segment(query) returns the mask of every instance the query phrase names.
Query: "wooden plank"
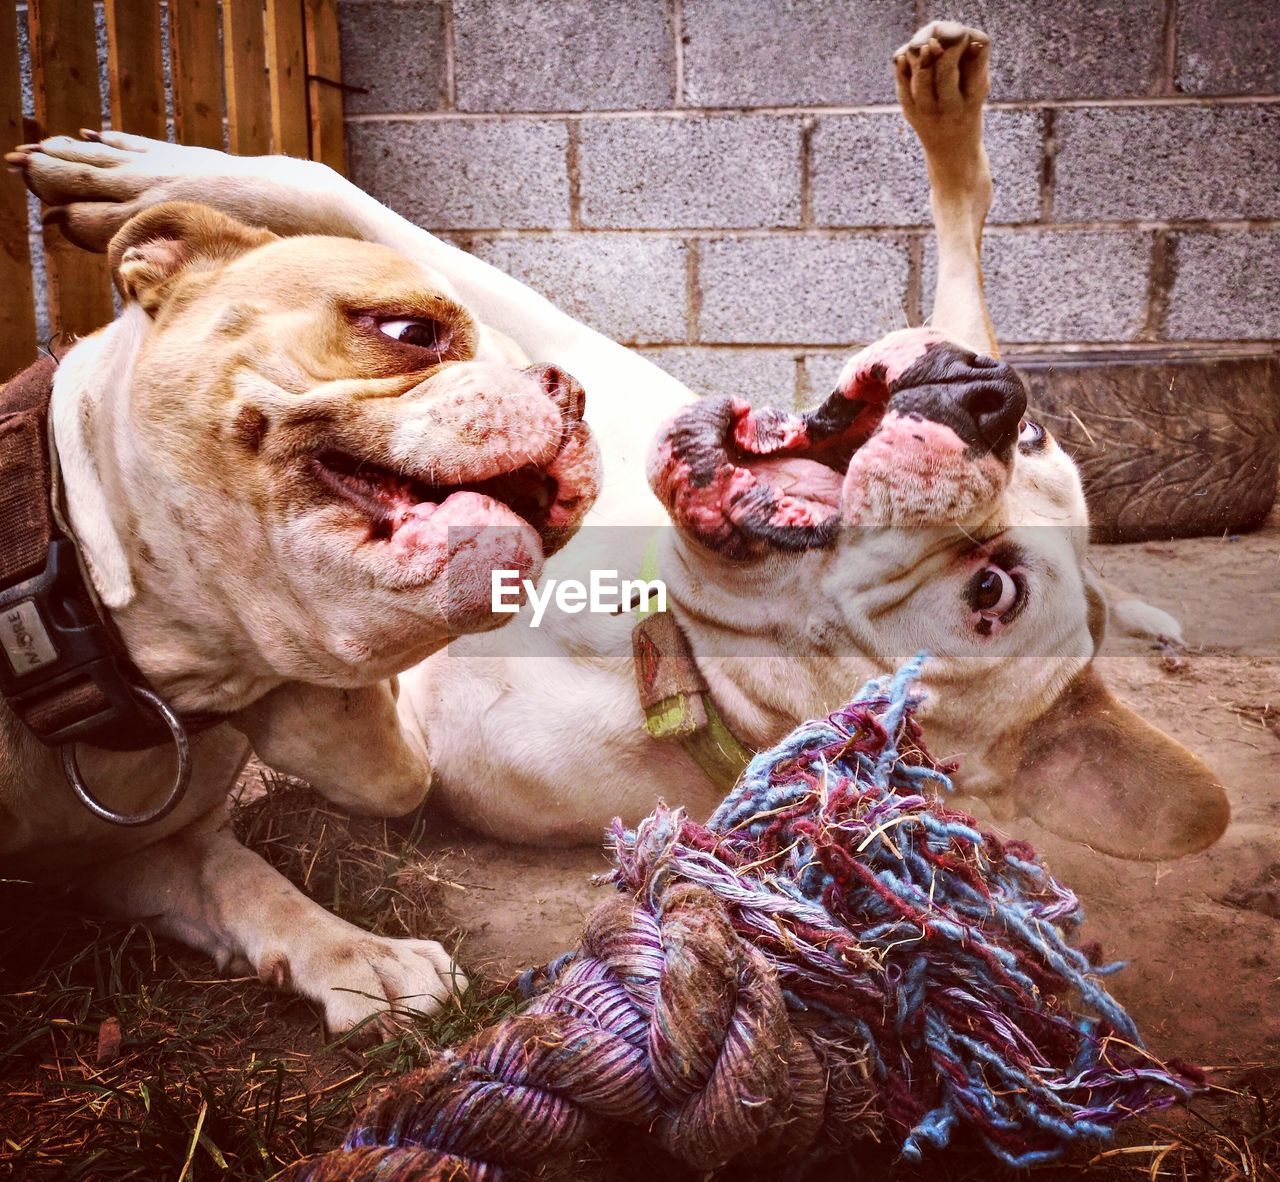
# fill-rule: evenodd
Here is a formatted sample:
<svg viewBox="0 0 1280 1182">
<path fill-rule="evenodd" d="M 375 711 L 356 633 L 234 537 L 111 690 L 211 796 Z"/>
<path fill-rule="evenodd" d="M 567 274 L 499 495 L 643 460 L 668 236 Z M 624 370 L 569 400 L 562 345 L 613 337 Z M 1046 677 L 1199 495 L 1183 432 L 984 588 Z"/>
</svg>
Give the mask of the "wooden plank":
<svg viewBox="0 0 1280 1182">
<path fill-rule="evenodd" d="M 341 68 L 338 0 L 305 0 L 306 38 L 308 86 L 308 109 L 310 125 L 310 156 L 341 173 L 345 173 L 345 140 L 343 92 L 341 88 Z"/>
<path fill-rule="evenodd" d="M 260 155 L 271 152 L 270 104 L 267 80 L 265 30 L 262 0 L 223 0 L 223 42 L 226 80 L 228 136 L 230 152 L 243 155 Z"/>
<path fill-rule="evenodd" d="M 35 360 L 37 343 L 33 283 L 28 234 L 27 192 L 20 176 L 6 169 L 0 176 L 0 383 Z M 19 66 L 16 12 L 6 5 L 0 12 L 0 133 L 6 150 L 24 141 L 23 113 Z"/>
<path fill-rule="evenodd" d="M 267 55 L 271 104 L 273 151 L 305 159 L 309 152 L 309 131 L 306 96 L 304 24 L 301 0 L 266 0 Z"/>
<path fill-rule="evenodd" d="M 222 149 L 224 145 L 221 58 L 219 53 L 218 0 L 170 0 L 170 52 L 176 138 L 181 143 Z"/>
<path fill-rule="evenodd" d="M 159 0 L 104 0 L 108 47 L 108 72 L 112 126 L 117 129 L 162 140 L 167 139 L 166 114 L 161 38 L 161 17 Z"/>
<path fill-rule="evenodd" d="M 36 116 L 43 134 L 74 134 L 79 127 L 99 127 L 102 118 L 93 5 L 80 0 L 31 0 L 28 10 Z M 69 243 L 55 227 L 43 231 L 51 322 L 57 332 L 76 335 L 91 332 L 109 321 L 114 313 L 106 259 L 83 251 Z"/>
</svg>

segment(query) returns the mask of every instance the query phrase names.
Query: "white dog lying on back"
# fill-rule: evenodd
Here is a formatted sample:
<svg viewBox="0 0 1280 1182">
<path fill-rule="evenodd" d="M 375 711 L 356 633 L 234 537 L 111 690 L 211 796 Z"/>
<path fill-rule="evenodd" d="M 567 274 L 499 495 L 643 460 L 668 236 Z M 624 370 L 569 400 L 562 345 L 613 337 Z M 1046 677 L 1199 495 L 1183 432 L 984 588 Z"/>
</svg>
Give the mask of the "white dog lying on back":
<svg viewBox="0 0 1280 1182">
<path fill-rule="evenodd" d="M 1228 823 L 1226 794 L 1202 762 L 1113 699 L 1092 665 L 1107 610 L 1084 565 L 1087 513 L 1074 465 L 1039 426 L 1024 419 L 1021 384 L 1000 362 L 981 294 L 980 239 L 993 188 L 980 135 L 989 46 L 981 33 L 947 24 L 926 26 L 894 59 L 903 110 L 925 147 L 940 256 L 933 329 L 896 333 L 850 361 L 832 398 L 806 417 L 756 410 L 728 399 L 703 403 L 653 365 L 567 317 L 520 283 L 410 225 L 320 165 L 279 158 L 243 159 L 106 132 L 91 143 L 52 140 L 26 162 L 29 179 L 74 239 L 93 246 L 130 214 L 156 201 L 193 196 L 282 233 L 343 234 L 389 245 L 440 273 L 483 323 L 578 376 L 589 393 L 588 420 L 601 441 L 606 480 L 589 525 L 677 527 L 663 530 L 657 563 L 691 655 L 681 674 L 706 682 L 698 697 L 747 748 L 771 744 L 797 722 L 836 708 L 868 678 L 927 648 L 925 721 L 934 752 L 962 760 L 957 782 L 1001 817 L 1029 816 L 1057 832 L 1126 858 L 1172 858 L 1211 844 Z M 491 835 L 536 843 L 594 841 L 613 814 L 635 819 L 661 797 L 705 813 L 724 793 L 690 743 L 649 737 L 633 664 L 634 616 L 552 617 L 532 631 L 523 616 L 502 633 L 462 638 L 403 677 L 400 716 L 429 747 L 438 791 L 455 812 Z M 586 529 L 545 569 L 547 577 L 587 579 L 595 554 Z"/>
</svg>

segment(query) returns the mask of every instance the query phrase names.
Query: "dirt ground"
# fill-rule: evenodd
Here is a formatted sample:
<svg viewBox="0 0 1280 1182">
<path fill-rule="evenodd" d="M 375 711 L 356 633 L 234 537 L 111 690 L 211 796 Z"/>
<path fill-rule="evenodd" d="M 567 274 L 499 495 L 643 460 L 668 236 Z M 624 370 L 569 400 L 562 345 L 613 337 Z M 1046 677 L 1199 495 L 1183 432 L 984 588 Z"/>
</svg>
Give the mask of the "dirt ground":
<svg viewBox="0 0 1280 1182">
<path fill-rule="evenodd" d="M 1159 1052 L 1206 1064 L 1242 1064 L 1280 1060 L 1280 514 L 1277 510 L 1265 529 L 1248 536 L 1093 548 L 1093 564 L 1104 578 L 1175 614 L 1183 624 L 1187 650 L 1174 654 L 1132 637 L 1109 635 L 1101 657 L 1106 680 L 1123 700 L 1196 752 L 1220 775 L 1232 799 L 1233 819 L 1227 834 L 1209 851 L 1169 864 L 1127 863 L 1056 838 L 1027 821 L 1004 828 L 1033 842 L 1057 874 L 1080 895 L 1088 917 L 1086 936 L 1101 941 L 1108 956 L 1132 963 L 1110 983 Z M 510 847 L 459 833 L 442 836 L 436 849 L 444 874 L 468 888 L 444 894 L 451 921 L 466 933 L 460 956 L 468 969 L 500 977 L 550 958 L 574 943 L 582 918 L 600 896 L 590 877 L 607 867 L 603 856 L 593 849 L 543 851 Z"/>
</svg>

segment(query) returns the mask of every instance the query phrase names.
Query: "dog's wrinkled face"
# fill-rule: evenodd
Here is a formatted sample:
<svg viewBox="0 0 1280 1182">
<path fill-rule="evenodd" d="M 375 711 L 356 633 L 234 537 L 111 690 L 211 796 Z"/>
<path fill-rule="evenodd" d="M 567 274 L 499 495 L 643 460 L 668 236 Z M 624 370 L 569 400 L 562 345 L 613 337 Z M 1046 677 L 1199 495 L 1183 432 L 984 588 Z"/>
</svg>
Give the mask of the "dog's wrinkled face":
<svg viewBox="0 0 1280 1182">
<path fill-rule="evenodd" d="M 112 260 L 122 293 L 154 318 L 133 370 L 130 414 L 146 456 L 138 462 L 163 467 L 181 552 L 225 566 L 228 578 L 250 578 L 256 590 L 246 626 L 274 669 L 288 678 L 335 684 L 362 683 L 417 660 L 453 635 L 501 623 L 490 611 L 490 570 L 502 567 L 536 580 L 544 557 L 570 537 L 594 498 L 599 478 L 595 446 L 582 420 L 583 392 L 572 377 L 550 366 L 512 367 L 482 343 L 482 331 L 432 274 L 389 249 L 341 238 L 276 238 L 197 205 L 158 206 L 127 223 L 112 243 Z"/>
<path fill-rule="evenodd" d="M 1087 511 L 1076 467 L 1042 427 L 1027 418 L 1025 391 L 1012 367 L 962 348 L 930 330 L 903 330 L 869 347 L 848 362 L 834 393 L 815 410 L 797 415 L 722 397 L 682 411 L 659 435 L 650 462 L 651 481 L 686 540 L 737 565 L 744 595 L 755 578 L 788 600 L 770 629 L 780 648 L 812 668 L 799 678 L 816 700 L 797 703 L 802 716 L 837 706 L 873 668 L 890 669 L 914 652 L 927 649 L 925 712 L 934 750 L 960 759 L 959 786 L 986 797 L 999 815 L 1027 813 L 1058 832 L 1125 856 L 1159 858 L 1201 849 L 1219 835 L 1227 820 L 1226 795 L 1193 755 L 1133 715 L 1105 691 L 1090 665 L 1105 624 L 1105 604 L 1086 573 Z M 1106 759 L 1086 739 L 1105 744 Z"/>
</svg>

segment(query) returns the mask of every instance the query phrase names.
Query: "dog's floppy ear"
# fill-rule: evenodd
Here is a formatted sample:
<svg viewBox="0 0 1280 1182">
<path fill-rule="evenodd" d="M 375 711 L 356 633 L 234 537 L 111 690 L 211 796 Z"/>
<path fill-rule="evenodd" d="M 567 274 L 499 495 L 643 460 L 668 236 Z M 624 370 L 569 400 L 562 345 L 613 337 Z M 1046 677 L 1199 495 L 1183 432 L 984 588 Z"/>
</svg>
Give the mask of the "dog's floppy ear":
<svg viewBox="0 0 1280 1182">
<path fill-rule="evenodd" d="M 1055 833 L 1113 855 L 1132 860 L 1168 860 L 1205 849 L 1226 829 L 1230 813 L 1226 792 L 1208 767 L 1188 750 L 1124 706 L 1106 688 L 1091 664 L 1072 682 L 1051 708 L 1028 729 L 1014 786 L 1019 811 Z"/>
<path fill-rule="evenodd" d="M 1096 655 L 1100 650 L 1105 637 L 1109 620 L 1109 605 L 1105 590 L 1101 580 L 1086 563 L 1083 569 L 1083 581 L 1087 607 L 1087 624 Z"/>
<path fill-rule="evenodd" d="M 109 248 L 110 264 L 120 293 L 125 300 L 136 302 L 153 317 L 164 303 L 167 287 L 175 278 L 194 267 L 212 267 L 276 239 L 269 231 L 240 222 L 206 206 L 184 202 L 167 202 L 152 207 L 127 221 L 112 239 Z"/>
</svg>

